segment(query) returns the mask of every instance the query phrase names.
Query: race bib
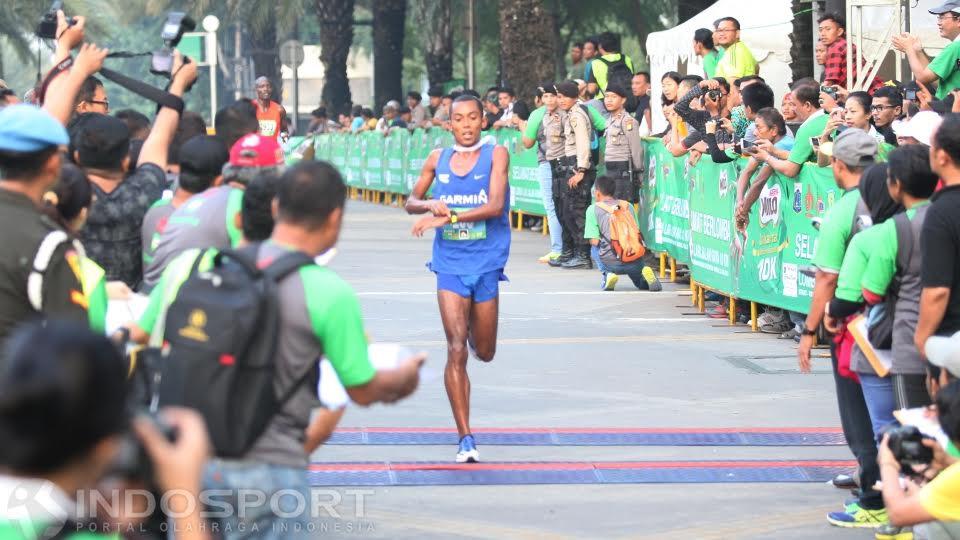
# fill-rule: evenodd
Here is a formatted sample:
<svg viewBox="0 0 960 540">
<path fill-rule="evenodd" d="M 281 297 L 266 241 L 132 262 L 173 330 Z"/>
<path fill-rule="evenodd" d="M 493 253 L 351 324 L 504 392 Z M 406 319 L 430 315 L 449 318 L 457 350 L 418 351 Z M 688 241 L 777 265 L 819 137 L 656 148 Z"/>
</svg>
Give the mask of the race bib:
<svg viewBox="0 0 960 540">
<path fill-rule="evenodd" d="M 259 126 L 260 134 L 264 136 L 272 136 L 276 135 L 276 129 L 277 125 L 276 121 L 272 120 L 259 120 Z"/>
<path fill-rule="evenodd" d="M 473 241 L 486 239 L 486 221 L 470 222 L 465 222 L 461 221 L 457 223 L 449 223 L 444 226 L 442 230 L 442 239 L 452 241 Z M 459 213 L 466 211 L 470 209 L 452 209 Z"/>
</svg>

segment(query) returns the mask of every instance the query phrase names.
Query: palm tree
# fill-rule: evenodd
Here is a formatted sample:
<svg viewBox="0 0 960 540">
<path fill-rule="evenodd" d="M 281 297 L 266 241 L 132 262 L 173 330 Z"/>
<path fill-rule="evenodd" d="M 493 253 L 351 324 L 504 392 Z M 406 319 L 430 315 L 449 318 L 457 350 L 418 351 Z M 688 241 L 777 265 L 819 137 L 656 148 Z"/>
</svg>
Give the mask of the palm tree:
<svg viewBox="0 0 960 540">
<path fill-rule="evenodd" d="M 354 31 L 353 22 L 354 0 L 315 0 L 315 7 L 320 26 L 321 53 L 320 59 L 324 66 L 324 87 L 322 91 L 322 99 L 331 115 L 348 111 L 351 105 L 351 94 L 346 72 L 347 60 L 353 40 Z"/>
<path fill-rule="evenodd" d="M 431 30 L 421 31 L 420 36 L 424 53 L 428 79 L 431 86 L 437 85 L 450 81 L 453 77 L 453 52 L 451 0 L 412 0 L 412 16 L 416 28 Z"/>
<path fill-rule="evenodd" d="M 542 82 L 553 78 L 555 66 L 552 62 L 544 61 L 542 48 L 535 44 L 553 44 L 552 25 L 547 23 L 552 15 L 544 5 L 543 0 L 499 0 L 502 71 L 504 82 L 513 88 L 520 99 L 528 101 Z"/>
<path fill-rule="evenodd" d="M 402 84 L 403 46 L 405 31 L 407 0 L 380 0 L 373 3 L 373 35 L 374 59 L 374 101 L 376 106 L 381 106 L 390 99 L 401 99 L 403 93 Z"/>
</svg>

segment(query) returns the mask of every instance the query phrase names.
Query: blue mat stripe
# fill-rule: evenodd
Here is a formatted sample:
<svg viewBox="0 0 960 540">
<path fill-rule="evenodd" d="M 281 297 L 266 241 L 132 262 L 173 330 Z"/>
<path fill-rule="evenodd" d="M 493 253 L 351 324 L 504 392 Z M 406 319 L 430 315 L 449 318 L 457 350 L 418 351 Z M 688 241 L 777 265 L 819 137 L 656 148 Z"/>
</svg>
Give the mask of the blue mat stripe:
<svg viewBox="0 0 960 540">
<path fill-rule="evenodd" d="M 602 432 L 590 433 L 568 432 L 558 430 L 550 432 L 486 432 L 474 433 L 478 444 L 505 446 L 842 446 L 846 444 L 842 433 L 804 432 L 638 432 Z M 454 445 L 458 443 L 457 433 L 453 432 L 413 432 L 349 431 L 345 432 L 335 432 L 326 444 L 341 445 Z"/>
</svg>

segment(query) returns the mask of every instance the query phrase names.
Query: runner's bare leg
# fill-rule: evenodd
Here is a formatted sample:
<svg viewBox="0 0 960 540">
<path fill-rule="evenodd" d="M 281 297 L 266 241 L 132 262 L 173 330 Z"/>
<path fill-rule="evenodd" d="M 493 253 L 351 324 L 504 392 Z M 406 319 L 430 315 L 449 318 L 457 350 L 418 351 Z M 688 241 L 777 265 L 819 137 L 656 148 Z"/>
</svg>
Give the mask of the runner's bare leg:
<svg viewBox="0 0 960 540">
<path fill-rule="evenodd" d="M 438 290 L 438 303 L 447 342 L 447 362 L 444 374 L 444 382 L 460 439 L 470 433 L 469 416 L 470 392 L 470 383 L 466 368 L 468 356 L 467 342 L 468 332 L 468 321 L 471 313 L 472 299 L 463 297 L 451 291 Z"/>
<path fill-rule="evenodd" d="M 475 352 L 479 359 L 484 362 L 492 361 L 496 352 L 499 313 L 498 312 L 499 297 L 479 304 L 474 303 L 470 313 L 470 321 L 468 338 L 473 346 Z"/>
</svg>

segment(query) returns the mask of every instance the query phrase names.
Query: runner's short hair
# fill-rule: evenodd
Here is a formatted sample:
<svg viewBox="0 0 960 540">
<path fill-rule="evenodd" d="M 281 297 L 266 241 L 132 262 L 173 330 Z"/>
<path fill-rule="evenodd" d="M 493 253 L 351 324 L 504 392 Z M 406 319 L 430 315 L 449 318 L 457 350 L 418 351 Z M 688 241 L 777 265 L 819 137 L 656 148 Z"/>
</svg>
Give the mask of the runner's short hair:
<svg viewBox="0 0 960 540">
<path fill-rule="evenodd" d="M 453 107 L 458 103 L 467 102 L 471 102 L 476 104 L 479 110 L 482 114 L 484 111 L 484 107 L 482 103 L 478 97 L 466 93 L 454 99 L 451 108 L 451 113 Z"/>
<path fill-rule="evenodd" d="M 347 192 L 346 186 L 340 173 L 329 163 L 320 161 L 304 161 L 288 169 L 282 177 L 277 192 L 277 199 L 279 208 L 278 221 L 296 224 L 311 229 L 318 229 L 324 226 L 333 211 L 344 206 Z"/>
</svg>

